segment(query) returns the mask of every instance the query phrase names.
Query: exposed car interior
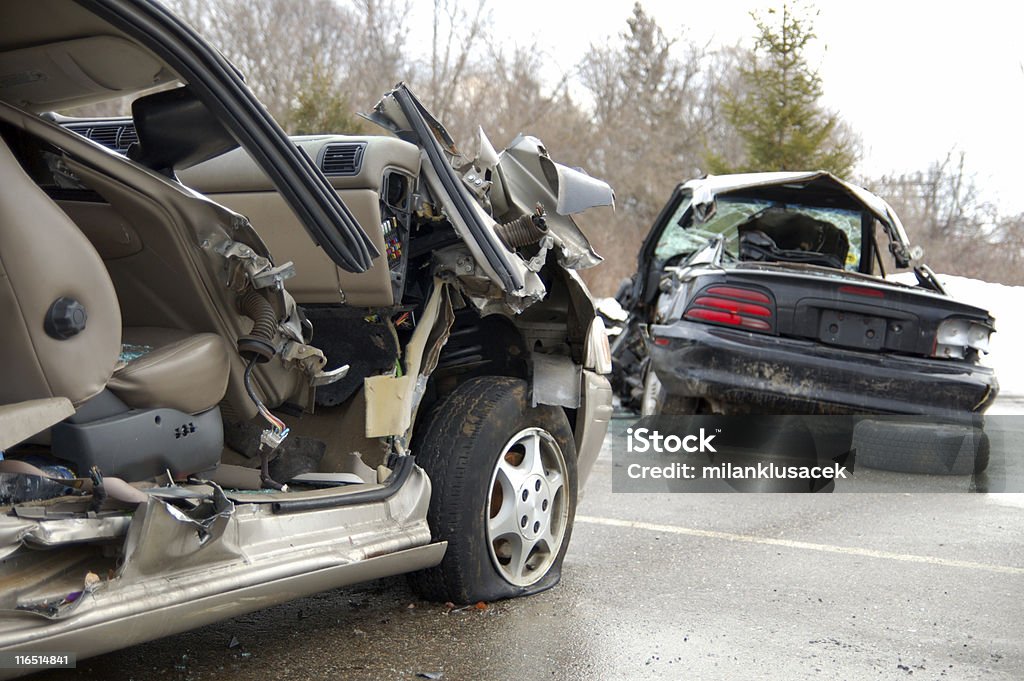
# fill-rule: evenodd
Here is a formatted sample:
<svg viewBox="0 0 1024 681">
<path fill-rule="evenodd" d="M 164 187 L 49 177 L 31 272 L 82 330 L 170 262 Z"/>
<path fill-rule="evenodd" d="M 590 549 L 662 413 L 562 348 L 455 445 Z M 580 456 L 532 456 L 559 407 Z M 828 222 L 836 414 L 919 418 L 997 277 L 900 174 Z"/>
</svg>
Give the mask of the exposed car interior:
<svg viewBox="0 0 1024 681">
<path fill-rule="evenodd" d="M 870 274 L 876 252 L 874 219 L 860 208 L 842 205 L 810 205 L 804 202 L 778 201 L 759 196 L 723 196 L 716 199 L 714 211 L 710 215 L 697 216 L 684 201 L 661 236 L 654 254 L 670 266 L 705 246 L 710 238 L 722 238 L 726 254 L 740 261 L 801 264 L 856 272 L 865 271 Z"/>
<path fill-rule="evenodd" d="M 224 275 L 201 257 L 200 223 L 231 218 L 153 174 L 145 174 L 98 149 L 80 148 L 59 128 L 4 107 L 2 162 L 6 188 L 17 187 L 18 201 L 4 201 L 2 261 L 8 284 L 3 309 L 23 327 L 19 334 L 5 334 L 3 342 L 16 373 L 0 390 L 4 402 L 62 395 L 70 398 L 79 411 L 52 431 L 53 454 L 75 461 L 84 471 L 95 465 L 130 478 L 149 477 L 168 468 L 175 475 L 209 469 L 220 457 L 222 443 L 220 405 L 234 418 L 253 416 L 255 409 L 245 392 L 243 359 L 229 349 L 252 323 L 241 313 L 235 313 L 234 292 L 218 281 Z M 268 365 L 257 378 L 268 399 L 282 400 L 296 391 L 295 378 Z M 168 440 L 143 453 L 136 443 L 154 438 Z"/>
<path fill-rule="evenodd" d="M 439 259 L 452 270 L 473 261 L 461 238 L 420 184 L 421 150 L 394 136 L 313 135 L 293 139 L 328 179 L 380 255 L 360 274 L 341 269 L 319 248 L 265 172 L 216 123 L 164 63 L 128 37 L 83 10 L 45 0 L 25 7 L 24 23 L 0 29 L 0 64 L 35 64 L 46 53 L 47 72 L 0 79 L 0 135 L 11 151 L 7 172 L 32 191 L 41 214 L 79 244 L 64 268 L 43 267 L 52 250 L 14 218 L 5 222 L 4 260 L 26 248 L 35 250 L 25 259 L 34 315 L 48 314 L 83 325 L 67 339 L 22 337 L 10 351 L 19 357 L 38 352 L 61 367 L 90 361 L 71 394 L 78 413 L 21 447 L 71 463 L 80 476 L 93 466 L 131 480 L 167 473 L 174 478 L 211 470 L 217 463 L 259 467 L 261 427 L 268 420 L 277 437 L 293 432 L 277 453 L 279 473 L 357 472 L 374 485 L 388 473 L 375 473 L 393 447 L 386 436 L 405 423 L 368 428 L 365 382 L 374 377 L 401 377 L 410 371 L 405 349 L 422 323 Z M 432 376 L 421 397 L 424 410 L 472 375 L 531 377 L 531 352 L 580 365 L 586 348 L 589 321 L 575 316 L 589 307 L 561 268 L 544 270 L 545 302 L 518 314 L 484 314 L 457 296 L 424 326 Z M 293 367 L 300 359 L 250 362 L 251 336 L 261 329 L 261 315 L 279 319 L 293 308 L 291 295 L 300 306 L 289 328 L 295 345 L 311 344 L 340 376 L 313 389 Z M 115 96 L 132 96 L 131 118 L 81 119 L 53 113 Z M 261 257 L 288 290 L 246 290 L 239 273 Z M 508 228 L 515 248 L 543 262 L 547 247 L 536 244 L 545 234 L 520 221 Z M 11 381 L 4 402 L 68 393 L 40 376 L 34 384 Z M 471 274 L 461 281 L 463 289 L 486 297 L 492 284 Z M 131 443 L 161 433 L 167 441 L 147 452 Z M 29 308 L 19 293 L 5 301 L 3 312 Z M 288 425 L 269 412 L 268 406 L 293 416 Z M 69 18 L 66 26 L 46 20 L 50 12 Z M 283 254 L 287 262 L 269 262 L 268 253 Z M 224 238 L 240 244 L 226 253 Z M 229 212 L 198 197 L 204 194 Z"/>
<path fill-rule="evenodd" d="M 244 289 L 243 269 L 269 253 L 255 231 L 235 214 L 205 200 L 162 172 L 160 166 L 188 155 L 193 163 L 237 145 L 223 136 L 194 134 L 201 144 L 174 149 L 175 158 L 153 154 L 174 141 L 157 137 L 168 128 L 157 119 L 191 104 L 185 87 L 137 96 L 134 105 L 140 128 L 163 144 L 154 144 L 134 163 L 53 123 L 47 111 L 176 84 L 177 76 L 147 50 L 76 5 L 45 2 L 24 5 L 21 22 L 0 27 L 0 66 L 10 75 L 0 80 L 0 171 L 6 188 L 0 223 L 0 312 L 13 323 L 0 340 L 10 370 L 0 387 L 0 404 L 61 396 L 69 398 L 77 412 L 49 430 L 4 452 L 6 458 L 66 464 L 83 477 L 95 466 L 106 475 L 141 481 L 165 474 L 178 479 L 211 470 L 224 459 L 224 423 L 247 423 L 267 404 L 309 407 L 311 391 L 307 377 L 279 358 L 251 366 L 236 348 L 259 330 L 260 315 L 269 315 L 271 328 L 294 312 L 294 303 L 273 289 Z M 295 345 L 304 347 L 309 332 L 295 320 Z M 226 256 L 215 249 L 230 243 L 249 258 Z M 281 202 L 269 210 L 289 213 Z M 295 236 L 309 240 L 298 225 Z"/>
<path fill-rule="evenodd" d="M 2 339 L 3 356 L 16 359 L 0 391 L 0 401 L 6 403 L 46 397 L 67 396 L 80 410 L 53 430 L 51 445 L 55 456 L 74 461 L 86 469 L 95 465 L 127 475 L 147 477 L 164 459 L 157 453 L 157 462 L 149 461 L 154 452 L 141 452 L 138 445 L 158 438 L 168 441 L 152 450 L 173 449 L 165 464 L 182 473 L 211 467 L 219 459 L 221 446 L 219 404 L 226 394 L 230 369 L 228 350 L 221 335 L 168 326 L 173 320 L 158 314 L 142 314 L 151 306 L 130 300 L 130 288 L 114 285 L 113 275 L 123 282 L 114 258 L 110 269 L 88 237 L 60 207 L 97 206 L 93 204 L 53 200 L 24 171 L 6 146 L 0 147 L 0 175 L 7 190 L 16 192 L 18 202 L 5 201 L 0 220 L 0 264 L 7 283 L 2 306 L 13 323 Z M 45 324 L 32 323 L 43 316 Z"/>
<path fill-rule="evenodd" d="M 843 269 L 849 253 L 849 240 L 845 232 L 830 222 L 812 217 L 803 213 L 792 211 L 782 206 L 772 206 L 759 212 L 737 226 L 740 244 L 739 255 L 741 260 L 803 263 Z"/>
<path fill-rule="evenodd" d="M 422 304 L 431 280 L 417 272 L 408 283 L 410 258 L 420 265 L 432 246 L 442 246 L 458 241 L 449 227 L 432 239 L 421 239 L 423 228 L 418 227 L 415 253 L 410 243 L 414 214 L 413 198 L 419 173 L 420 153 L 416 146 L 391 137 L 351 137 L 322 135 L 295 139 L 301 148 L 318 163 L 382 256 L 364 273 L 349 273 L 336 266 L 304 233 L 303 228 L 274 187 L 243 150 L 236 150 L 179 173 L 181 182 L 247 217 L 274 253 L 284 253 L 295 266 L 295 276 L 288 281 L 289 291 L 296 297 L 316 331 L 316 340 L 335 365 L 348 364 L 350 373 L 341 381 L 318 390 L 317 401 L 322 407 L 344 403 L 361 387 L 363 378 L 392 370 L 399 355 L 399 332 L 406 338 L 415 325 L 414 309 Z"/>
</svg>

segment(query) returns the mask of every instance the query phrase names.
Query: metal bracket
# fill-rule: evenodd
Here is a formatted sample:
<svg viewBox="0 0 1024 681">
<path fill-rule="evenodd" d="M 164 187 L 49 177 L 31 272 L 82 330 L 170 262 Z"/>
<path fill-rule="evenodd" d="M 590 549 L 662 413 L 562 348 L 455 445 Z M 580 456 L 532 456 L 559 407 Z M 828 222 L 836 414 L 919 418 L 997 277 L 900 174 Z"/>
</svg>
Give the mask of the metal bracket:
<svg viewBox="0 0 1024 681">
<path fill-rule="evenodd" d="M 295 276 L 296 272 L 293 262 L 289 261 L 279 266 L 268 269 L 255 274 L 251 275 L 251 280 L 254 288 L 260 289 L 272 286 L 279 289 L 282 288 L 284 281 Z"/>
<path fill-rule="evenodd" d="M 216 249 L 225 259 L 239 263 L 244 270 L 246 277 L 254 288 L 259 289 L 270 287 L 283 288 L 283 281 L 296 275 L 293 262 L 287 262 L 275 268 L 269 259 L 259 255 L 248 246 L 243 243 L 228 240 L 221 244 Z"/>
<path fill-rule="evenodd" d="M 311 385 L 315 387 L 320 386 L 329 385 L 338 381 L 347 376 L 351 366 L 347 364 L 329 371 L 322 371 L 315 375 L 311 379 Z"/>
</svg>

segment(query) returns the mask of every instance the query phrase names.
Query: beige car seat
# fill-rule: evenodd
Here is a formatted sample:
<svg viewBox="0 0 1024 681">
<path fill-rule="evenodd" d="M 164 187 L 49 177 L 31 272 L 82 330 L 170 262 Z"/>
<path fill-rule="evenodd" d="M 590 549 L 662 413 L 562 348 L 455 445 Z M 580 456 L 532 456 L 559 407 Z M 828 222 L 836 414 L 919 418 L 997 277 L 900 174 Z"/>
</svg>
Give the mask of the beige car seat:
<svg viewBox="0 0 1024 681">
<path fill-rule="evenodd" d="M 225 395 L 230 368 L 227 344 L 220 335 L 154 328 L 122 330 L 118 299 L 103 260 L 75 224 L 24 171 L 6 145 L 0 141 L 0 304 L 0 353 L 4 367 L 0 375 L 0 405 L 44 398 L 68 397 L 79 412 L 52 430 L 53 454 L 86 468 L 98 465 L 103 473 L 145 479 L 168 468 L 180 475 L 212 467 L 220 455 L 223 433 L 217 404 Z M 122 335 L 129 343 L 130 353 L 123 358 Z"/>
</svg>

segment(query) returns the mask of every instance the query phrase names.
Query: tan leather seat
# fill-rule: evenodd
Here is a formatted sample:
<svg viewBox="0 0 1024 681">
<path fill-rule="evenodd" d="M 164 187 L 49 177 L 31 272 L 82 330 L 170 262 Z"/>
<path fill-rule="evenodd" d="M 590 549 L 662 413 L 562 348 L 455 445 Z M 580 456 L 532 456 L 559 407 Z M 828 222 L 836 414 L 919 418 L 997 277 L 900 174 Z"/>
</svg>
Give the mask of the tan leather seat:
<svg viewBox="0 0 1024 681">
<path fill-rule="evenodd" d="M 193 334 L 172 329 L 145 327 L 125 328 L 121 339 L 131 349 L 141 354 L 118 368 L 106 386 L 129 406 L 137 408 L 172 408 L 187 413 L 196 414 L 211 408 L 224 397 L 229 379 L 230 361 L 227 345 L 221 336 L 209 333 Z"/>
<path fill-rule="evenodd" d="M 120 350 L 121 316 L 113 284 L 99 255 L 79 229 L 25 173 L 6 145 L 0 140 L 0 317 L 4 321 L 0 338 L 0 359 L 3 377 L 0 381 L 0 404 L 55 397 L 68 397 L 76 407 L 103 390 L 115 367 Z M 84 327 L 78 333 L 62 339 L 48 333 L 44 325 L 48 312 L 59 297 L 76 301 L 85 309 Z"/>
<path fill-rule="evenodd" d="M 0 140 L 0 278 L 1 360 L 0 405 L 35 399 L 65 397 L 78 407 L 108 387 L 127 405 L 138 408 L 172 408 L 193 414 L 213 408 L 225 395 L 230 367 L 227 343 L 216 334 L 195 334 L 169 329 L 139 329 L 125 333 L 128 342 L 149 345 L 152 350 L 118 368 L 122 339 L 122 324 L 118 300 L 107 269 L 95 249 L 69 217 L 28 177 L 7 146 Z M 48 321 L 59 298 L 74 304 L 73 312 L 65 315 L 61 334 Z"/>
</svg>

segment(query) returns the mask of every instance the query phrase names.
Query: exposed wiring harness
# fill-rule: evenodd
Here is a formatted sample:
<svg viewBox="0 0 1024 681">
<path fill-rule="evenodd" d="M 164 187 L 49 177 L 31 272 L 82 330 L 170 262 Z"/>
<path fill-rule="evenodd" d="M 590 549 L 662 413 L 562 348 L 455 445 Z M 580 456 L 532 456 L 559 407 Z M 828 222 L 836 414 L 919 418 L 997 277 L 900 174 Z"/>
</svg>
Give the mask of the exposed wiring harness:
<svg viewBox="0 0 1024 681">
<path fill-rule="evenodd" d="M 256 393 L 252 385 L 252 372 L 259 358 L 254 356 L 247 365 L 244 375 L 244 383 L 248 396 L 256 406 L 260 414 L 271 426 L 261 434 L 259 451 L 261 462 L 261 482 L 263 487 L 285 491 L 286 486 L 274 481 L 270 475 L 269 470 L 270 453 L 279 446 L 291 431 L 283 421 L 271 413 Z"/>
</svg>

